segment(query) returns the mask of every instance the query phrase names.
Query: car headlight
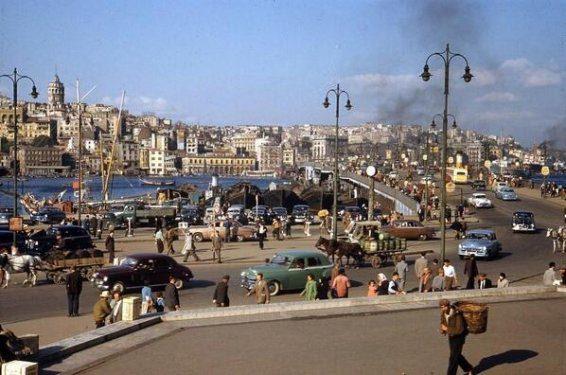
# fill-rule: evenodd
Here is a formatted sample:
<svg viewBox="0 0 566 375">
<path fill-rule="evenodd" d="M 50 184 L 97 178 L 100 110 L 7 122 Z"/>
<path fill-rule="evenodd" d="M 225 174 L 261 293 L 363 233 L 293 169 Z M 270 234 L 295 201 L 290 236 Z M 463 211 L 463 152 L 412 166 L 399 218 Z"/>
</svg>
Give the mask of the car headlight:
<svg viewBox="0 0 566 375">
<path fill-rule="evenodd" d="M 243 277 L 246 276 L 246 271 L 242 271 L 240 275 L 241 276 Z"/>
<path fill-rule="evenodd" d="M 104 282 L 107 282 L 108 280 L 108 276 L 104 276 L 103 279 Z"/>
</svg>

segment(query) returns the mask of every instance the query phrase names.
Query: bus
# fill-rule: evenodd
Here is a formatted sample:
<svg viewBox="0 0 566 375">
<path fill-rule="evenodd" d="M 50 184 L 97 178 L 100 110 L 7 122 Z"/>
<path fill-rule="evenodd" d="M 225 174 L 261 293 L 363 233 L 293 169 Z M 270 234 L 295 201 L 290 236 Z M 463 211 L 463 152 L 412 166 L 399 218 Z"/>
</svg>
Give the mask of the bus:
<svg viewBox="0 0 566 375">
<path fill-rule="evenodd" d="M 459 168 L 455 167 L 449 169 L 449 176 L 451 176 L 452 182 L 456 184 L 468 184 L 468 172 L 467 168 Z"/>
</svg>

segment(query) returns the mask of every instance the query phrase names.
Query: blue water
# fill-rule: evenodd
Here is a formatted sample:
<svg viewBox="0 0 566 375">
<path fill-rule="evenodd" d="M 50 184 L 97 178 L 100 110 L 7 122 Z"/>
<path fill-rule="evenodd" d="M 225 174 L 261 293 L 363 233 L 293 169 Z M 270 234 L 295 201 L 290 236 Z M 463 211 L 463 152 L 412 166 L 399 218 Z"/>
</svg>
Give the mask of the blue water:
<svg viewBox="0 0 566 375">
<path fill-rule="evenodd" d="M 18 190 L 20 194 L 30 192 L 37 198 L 51 198 L 66 190 L 64 200 L 76 200 L 73 196 L 72 184 L 73 178 L 31 178 L 26 181 L 20 181 L 18 184 Z M 142 185 L 137 177 L 114 176 L 112 183 L 110 199 L 116 199 L 149 194 L 154 197 L 158 187 L 154 186 Z M 225 188 L 233 185 L 239 182 L 247 181 L 263 190 L 268 188 L 270 182 L 280 183 L 284 181 L 280 179 L 268 177 L 219 177 L 218 182 L 220 186 Z M 170 177 L 162 179 L 164 180 L 175 180 L 177 186 L 184 184 L 193 184 L 197 186 L 199 193 L 207 189 L 212 177 L 204 174 L 199 176 L 183 177 Z M 3 193 L 2 190 L 11 192 L 13 188 L 13 180 L 9 178 L 2 178 L 0 189 L 0 207 L 11 207 L 13 203 L 13 196 Z M 101 181 L 100 177 L 87 177 L 86 184 L 94 201 L 101 201 Z M 147 178 L 150 180 L 161 180 L 159 179 Z"/>
<path fill-rule="evenodd" d="M 548 176 L 546 180 L 549 182 L 556 182 L 557 185 L 566 186 L 566 176 L 565 172 L 560 174 L 553 174 Z M 533 179 L 535 183 L 539 184 L 543 181 L 544 177 L 540 174 L 538 174 L 533 176 Z"/>
</svg>

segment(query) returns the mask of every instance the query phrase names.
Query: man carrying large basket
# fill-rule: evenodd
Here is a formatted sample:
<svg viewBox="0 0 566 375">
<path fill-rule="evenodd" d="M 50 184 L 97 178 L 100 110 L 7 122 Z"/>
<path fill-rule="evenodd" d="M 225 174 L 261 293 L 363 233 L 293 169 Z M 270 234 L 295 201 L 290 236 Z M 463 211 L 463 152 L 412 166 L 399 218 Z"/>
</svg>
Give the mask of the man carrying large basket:
<svg viewBox="0 0 566 375">
<path fill-rule="evenodd" d="M 462 354 L 463 349 L 468 331 L 465 319 L 462 313 L 457 307 L 456 305 L 452 305 L 448 300 L 443 299 L 439 301 L 440 310 L 441 310 L 440 329 L 441 335 L 447 335 L 449 344 L 450 352 L 449 363 L 447 373 L 449 375 L 457 375 L 458 366 L 464 370 L 465 374 L 473 374 L 473 367 Z"/>
</svg>

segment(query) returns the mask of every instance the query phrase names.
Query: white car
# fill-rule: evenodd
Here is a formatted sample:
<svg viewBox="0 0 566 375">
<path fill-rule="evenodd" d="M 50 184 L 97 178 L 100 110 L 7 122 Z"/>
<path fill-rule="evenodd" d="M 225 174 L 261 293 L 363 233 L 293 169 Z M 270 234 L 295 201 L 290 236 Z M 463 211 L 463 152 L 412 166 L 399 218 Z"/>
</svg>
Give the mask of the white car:
<svg viewBox="0 0 566 375">
<path fill-rule="evenodd" d="M 476 208 L 489 208 L 493 207 L 491 200 L 483 193 L 473 193 L 471 197 L 469 198 L 468 199 L 469 204 L 474 206 Z"/>
<path fill-rule="evenodd" d="M 493 191 L 496 192 L 500 190 L 502 188 L 506 188 L 508 187 L 508 183 L 504 181 L 498 181 L 500 182 L 496 182 L 496 183 L 493 187 Z"/>
</svg>

